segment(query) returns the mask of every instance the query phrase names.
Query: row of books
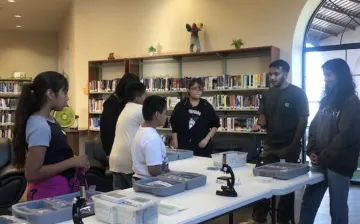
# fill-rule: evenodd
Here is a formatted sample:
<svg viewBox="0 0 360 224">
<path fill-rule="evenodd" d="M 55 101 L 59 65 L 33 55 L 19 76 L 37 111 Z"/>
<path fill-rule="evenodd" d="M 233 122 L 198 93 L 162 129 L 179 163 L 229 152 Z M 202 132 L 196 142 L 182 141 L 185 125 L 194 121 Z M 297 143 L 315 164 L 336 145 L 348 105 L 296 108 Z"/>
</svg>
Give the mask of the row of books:
<svg viewBox="0 0 360 224">
<path fill-rule="evenodd" d="M 1 81 L 0 84 L 0 93 L 20 93 L 22 89 L 23 84 L 22 82 L 10 81 Z"/>
<path fill-rule="evenodd" d="M 89 91 L 90 93 L 103 92 L 114 92 L 118 83 L 120 82 L 120 79 L 115 79 L 111 80 L 93 80 L 89 82 Z"/>
<path fill-rule="evenodd" d="M 90 130 L 100 130 L 100 117 L 93 117 L 95 118 L 90 118 Z"/>
<path fill-rule="evenodd" d="M 14 122 L 15 112 L 4 111 L 0 111 L 0 124 L 12 124 Z"/>
<path fill-rule="evenodd" d="M 2 98 L 0 98 L 0 109 L 16 109 L 16 108 L 18 104 L 18 99 Z"/>
<path fill-rule="evenodd" d="M 105 101 L 105 99 L 99 99 L 91 98 L 93 99 L 89 99 L 89 110 L 90 112 L 101 113 L 103 109 L 103 104 Z"/>
<path fill-rule="evenodd" d="M 12 128 L 10 127 L 4 127 L 0 128 L 0 137 L 3 138 L 10 138 L 10 140 L 13 136 L 12 135 Z"/>
<path fill-rule="evenodd" d="M 214 108 L 215 109 L 258 109 L 260 105 L 261 96 L 260 94 L 257 94 L 248 96 L 240 95 L 217 95 L 205 97 L 201 97 L 207 100 Z M 174 109 L 177 103 L 181 101 L 181 97 L 167 97 L 167 108 L 170 109 Z"/>
<path fill-rule="evenodd" d="M 221 117 L 220 120 L 220 126 L 219 130 L 226 131 L 247 131 L 251 130 L 252 125 L 257 123 L 257 118 L 255 117 Z"/>
<path fill-rule="evenodd" d="M 260 73 L 258 74 L 253 74 L 231 75 L 214 76 L 202 77 L 197 77 L 204 85 L 204 90 L 219 89 L 233 89 L 256 88 L 265 88 L 269 86 L 268 77 L 267 73 Z M 190 82 L 194 77 L 185 77 L 183 78 L 150 78 L 142 80 L 148 91 L 174 91 L 183 90 L 187 89 Z"/>
</svg>

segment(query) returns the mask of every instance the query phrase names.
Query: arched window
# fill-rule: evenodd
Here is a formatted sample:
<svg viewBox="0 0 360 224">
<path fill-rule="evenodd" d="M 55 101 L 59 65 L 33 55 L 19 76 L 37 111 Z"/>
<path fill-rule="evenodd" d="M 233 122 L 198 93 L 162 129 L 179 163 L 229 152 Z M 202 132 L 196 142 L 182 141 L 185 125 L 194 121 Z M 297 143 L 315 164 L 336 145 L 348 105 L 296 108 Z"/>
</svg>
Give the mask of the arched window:
<svg viewBox="0 0 360 224">
<path fill-rule="evenodd" d="M 357 86 L 357 91 L 360 95 L 360 0 L 324 0 L 314 13 L 308 24 L 305 36 L 303 55 L 303 86 L 308 96 L 310 112 L 309 125 L 318 109 L 324 87 L 324 81 L 321 66 L 328 60 L 336 58 L 341 58 L 347 61 L 351 68 L 354 80 Z M 359 177 L 360 179 L 360 170 Z"/>
</svg>

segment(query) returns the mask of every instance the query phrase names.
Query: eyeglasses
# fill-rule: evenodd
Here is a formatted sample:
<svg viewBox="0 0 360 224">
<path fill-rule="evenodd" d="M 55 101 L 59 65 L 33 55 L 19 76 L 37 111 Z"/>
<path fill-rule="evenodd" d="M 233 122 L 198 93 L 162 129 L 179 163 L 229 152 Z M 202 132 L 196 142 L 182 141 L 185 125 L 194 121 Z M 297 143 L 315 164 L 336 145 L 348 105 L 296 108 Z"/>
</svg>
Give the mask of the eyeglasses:
<svg viewBox="0 0 360 224">
<path fill-rule="evenodd" d="M 191 87 L 190 90 L 195 91 L 203 91 L 203 87 L 199 86 L 193 86 L 195 87 Z"/>
</svg>

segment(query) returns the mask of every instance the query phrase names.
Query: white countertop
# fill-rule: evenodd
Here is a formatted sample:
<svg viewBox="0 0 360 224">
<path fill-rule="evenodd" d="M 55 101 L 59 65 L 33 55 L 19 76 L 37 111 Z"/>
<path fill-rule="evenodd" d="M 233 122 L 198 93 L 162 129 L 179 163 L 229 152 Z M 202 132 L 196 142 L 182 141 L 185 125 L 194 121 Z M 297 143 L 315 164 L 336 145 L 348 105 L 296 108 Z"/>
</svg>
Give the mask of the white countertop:
<svg viewBox="0 0 360 224">
<path fill-rule="evenodd" d="M 306 175 L 301 176 L 290 180 L 281 180 L 271 179 L 266 182 L 260 177 L 254 177 L 252 173 L 253 164 L 248 164 L 244 167 L 234 169 L 235 177 L 240 179 L 240 185 L 234 186 L 239 196 L 235 198 L 227 197 L 222 197 L 215 194 L 216 190 L 220 190 L 220 184 L 216 184 L 216 178 L 225 175 L 219 171 L 213 171 L 205 169 L 213 164 L 211 158 L 194 157 L 190 159 L 174 161 L 170 163 L 170 169 L 174 171 L 180 171 L 193 172 L 207 175 L 207 185 L 175 195 L 157 199 L 170 203 L 187 207 L 187 209 L 171 216 L 159 215 L 159 223 L 167 224 L 176 223 L 199 223 L 232 211 L 236 209 L 247 205 L 261 199 L 270 198 L 274 195 L 283 195 L 297 190 L 308 184 L 312 184 L 317 183 L 323 180 L 323 175 L 320 173 L 314 173 L 310 172 Z M 125 190 L 125 194 L 130 196 L 134 194 L 138 195 L 142 195 L 149 198 L 154 198 L 155 196 L 148 194 L 134 192 L 132 188 Z M 97 220 L 94 216 L 83 219 L 85 224 L 103 223 Z M 71 220 L 60 224 L 72 224 Z"/>
</svg>

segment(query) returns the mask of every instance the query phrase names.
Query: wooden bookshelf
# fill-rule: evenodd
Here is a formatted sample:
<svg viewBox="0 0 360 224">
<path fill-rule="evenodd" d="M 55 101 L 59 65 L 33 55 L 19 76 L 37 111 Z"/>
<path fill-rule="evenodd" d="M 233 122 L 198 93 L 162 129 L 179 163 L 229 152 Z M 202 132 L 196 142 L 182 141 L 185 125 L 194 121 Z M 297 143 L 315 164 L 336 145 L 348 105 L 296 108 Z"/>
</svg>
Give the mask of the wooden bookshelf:
<svg viewBox="0 0 360 224">
<path fill-rule="evenodd" d="M 22 86 L 27 83 L 31 83 L 33 79 L 29 78 L 24 79 L 6 78 L 0 78 L 0 138 L 4 137 L 8 138 L 12 138 L 12 134 L 11 129 L 14 124 L 13 122 L 18 101 L 19 96 L 20 97 Z"/>
<path fill-rule="evenodd" d="M 237 60 L 249 60 L 253 58 L 261 58 L 262 68 L 267 68 L 256 72 L 263 73 L 267 72 L 268 65 L 273 61 L 280 58 L 280 49 L 274 46 L 262 46 L 249 48 L 222 50 L 218 50 L 206 52 L 194 53 L 185 53 L 163 54 L 151 56 L 147 55 L 143 56 L 130 57 L 125 59 L 118 59 L 114 61 L 103 60 L 91 61 L 89 63 L 89 80 L 102 80 L 101 71 L 102 65 L 110 63 L 124 63 L 125 67 L 124 72 L 129 72 L 139 76 L 140 79 L 149 78 L 149 74 L 143 74 L 147 71 L 143 68 L 149 64 L 158 64 L 175 63 L 177 70 L 177 77 L 180 78 L 188 77 L 184 68 L 184 64 L 195 62 L 205 62 L 218 61 L 221 65 L 222 73 L 217 75 L 229 74 L 229 67 L 230 61 Z M 269 89 L 268 86 L 262 87 L 242 88 L 213 88 L 204 90 L 204 95 L 208 96 L 215 95 L 233 95 L 237 94 L 241 95 L 260 94 Z M 165 96 L 181 97 L 187 93 L 186 88 L 181 88 L 177 90 L 148 91 L 149 94 Z M 256 116 L 257 110 L 256 108 L 243 108 L 231 109 L 225 108 L 223 109 L 216 109 L 217 112 L 226 115 L 230 113 L 246 113 Z M 219 131 L 219 133 L 228 134 L 262 135 L 264 135 L 264 132 L 235 131 Z M 89 92 L 89 99 L 100 97 L 111 94 L 111 92 Z M 89 110 L 89 118 L 94 117 L 98 117 L 101 112 Z M 91 130 L 89 121 L 89 135 L 98 134 L 99 130 Z M 165 128 L 157 130 L 161 131 L 169 131 Z M 247 72 L 239 70 L 238 73 Z M 171 113 L 171 109 L 167 110 Z M 230 74 L 231 75 L 238 75 L 236 74 Z"/>
<path fill-rule="evenodd" d="M 88 112 L 88 136 L 92 138 L 99 134 L 100 128 L 95 128 L 97 129 L 91 127 L 91 119 L 95 119 L 95 120 L 99 121 L 101 113 L 101 110 L 92 111 L 89 104 L 92 100 L 101 100 L 106 101 L 104 100 L 114 93 L 115 89 L 114 88 L 102 90 L 92 90 L 90 87 L 90 83 L 95 81 L 114 80 L 118 79 L 119 80 L 110 82 L 116 82 L 120 80 L 123 74 L 129 70 L 128 65 L 129 67 L 128 60 L 124 58 L 109 60 L 94 60 L 88 62 L 88 82 L 89 86 L 88 97 L 88 105 L 89 105 Z M 116 75 L 111 76 L 114 72 Z M 116 87 L 115 83 L 112 87 Z M 109 69 L 111 71 L 105 71 Z"/>
</svg>

